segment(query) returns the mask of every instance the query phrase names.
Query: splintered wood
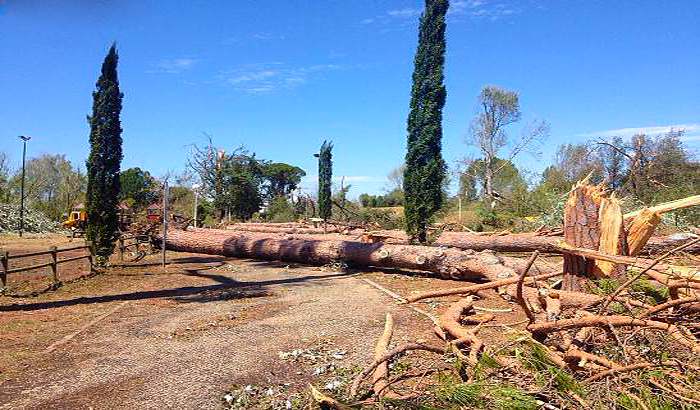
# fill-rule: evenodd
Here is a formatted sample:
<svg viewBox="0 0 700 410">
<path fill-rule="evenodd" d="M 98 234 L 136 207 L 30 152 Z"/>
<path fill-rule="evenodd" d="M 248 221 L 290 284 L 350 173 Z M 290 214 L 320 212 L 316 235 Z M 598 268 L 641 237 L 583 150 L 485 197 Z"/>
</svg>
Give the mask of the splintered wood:
<svg viewBox="0 0 700 410">
<path fill-rule="evenodd" d="M 564 212 L 564 240 L 566 244 L 579 248 L 591 249 L 614 255 L 627 255 L 626 233 L 624 227 L 624 219 L 618 200 L 613 196 L 607 196 L 601 186 L 590 186 L 587 178 L 576 184 L 569 195 Z M 624 265 L 615 264 L 607 261 L 594 260 L 571 254 L 564 253 L 564 278 L 562 286 L 562 290 L 579 291 L 584 290 L 586 280 L 591 278 L 620 277 L 624 275 Z"/>
</svg>

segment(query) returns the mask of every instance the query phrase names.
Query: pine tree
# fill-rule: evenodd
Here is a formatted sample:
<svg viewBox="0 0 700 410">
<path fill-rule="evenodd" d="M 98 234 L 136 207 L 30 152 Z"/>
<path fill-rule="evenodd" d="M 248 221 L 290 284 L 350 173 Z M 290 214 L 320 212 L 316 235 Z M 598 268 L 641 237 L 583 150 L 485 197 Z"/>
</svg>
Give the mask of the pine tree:
<svg viewBox="0 0 700 410">
<path fill-rule="evenodd" d="M 93 254 L 98 257 L 98 264 L 104 264 L 113 251 L 114 243 L 118 236 L 118 219 L 117 208 L 120 191 L 120 166 L 122 158 L 122 145 L 120 116 L 123 95 L 120 91 L 117 75 L 118 56 L 114 43 L 104 60 L 100 76 L 96 84 L 96 89 L 93 93 L 93 113 L 88 118 L 90 129 L 89 139 L 91 150 L 86 162 L 88 181 L 86 196 L 87 225 L 86 230 L 86 239 L 90 242 Z"/>
<path fill-rule="evenodd" d="M 318 196 L 319 216 L 326 221 L 331 217 L 331 191 L 332 169 L 332 153 L 331 151 L 333 147 L 332 143 L 324 141 L 320 149 L 320 153 L 315 155 L 319 158 L 319 163 L 318 167 L 319 171 L 318 190 Z"/>
<path fill-rule="evenodd" d="M 410 108 L 407 125 L 408 135 L 406 161 L 406 169 L 404 175 L 405 207 L 406 230 L 412 241 L 424 243 L 428 240 L 426 226 L 432 216 L 442 205 L 444 195 L 442 187 L 446 172 L 446 166 L 441 154 L 442 123 L 442 110 L 445 104 L 446 92 L 443 82 L 444 55 L 446 46 L 445 41 L 445 18 L 449 5 L 448 0 L 426 0 L 425 9 L 420 19 L 419 36 L 418 45 L 414 61 Z"/>
</svg>

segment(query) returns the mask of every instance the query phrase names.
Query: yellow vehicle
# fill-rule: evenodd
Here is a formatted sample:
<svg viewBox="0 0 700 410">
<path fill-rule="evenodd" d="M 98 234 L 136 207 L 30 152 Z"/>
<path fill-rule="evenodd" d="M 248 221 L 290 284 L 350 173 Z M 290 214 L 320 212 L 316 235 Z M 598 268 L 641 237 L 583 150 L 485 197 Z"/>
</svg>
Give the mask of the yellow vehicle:
<svg viewBox="0 0 700 410">
<path fill-rule="evenodd" d="M 81 210 L 74 210 L 68 215 L 68 219 L 62 222 L 62 227 L 65 229 L 70 229 L 74 232 L 83 232 L 87 216 L 86 212 Z"/>
</svg>

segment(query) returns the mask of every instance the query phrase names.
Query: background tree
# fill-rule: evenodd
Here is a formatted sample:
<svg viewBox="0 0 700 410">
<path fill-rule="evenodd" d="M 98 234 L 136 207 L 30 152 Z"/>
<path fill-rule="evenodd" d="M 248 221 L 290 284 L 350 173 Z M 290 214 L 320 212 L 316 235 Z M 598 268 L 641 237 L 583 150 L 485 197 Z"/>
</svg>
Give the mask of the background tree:
<svg viewBox="0 0 700 410">
<path fill-rule="evenodd" d="M 315 154 L 318 158 L 318 168 L 319 172 L 318 187 L 318 201 L 319 215 L 325 222 L 331 217 L 332 209 L 331 187 L 332 185 L 332 143 L 324 141 L 320 149 L 319 154 Z"/>
<path fill-rule="evenodd" d="M 9 159 L 8 155 L 4 152 L 0 152 L 0 203 L 5 203 L 9 202 L 11 197 L 10 184 L 10 170 Z"/>
<path fill-rule="evenodd" d="M 229 215 L 242 220 L 248 219 L 262 207 L 263 162 L 258 159 L 244 147 L 238 147 L 232 154 L 228 154 L 222 149 L 216 149 L 210 137 L 208 143 L 204 148 L 194 145 L 188 160 L 188 166 L 198 177 L 202 185 L 200 189 L 206 199 L 210 201 L 218 219 L 222 220 Z"/>
<path fill-rule="evenodd" d="M 118 236 L 118 222 L 117 207 L 120 191 L 119 173 L 122 156 L 122 144 L 120 115 L 123 95 L 120 91 L 117 75 L 118 54 L 113 43 L 103 63 L 101 73 L 93 93 L 93 113 L 87 118 L 91 129 L 89 139 L 91 150 L 86 162 L 88 179 L 86 197 L 87 224 L 86 229 L 86 238 L 91 244 L 93 254 L 98 256 L 98 263 L 104 263 L 113 251 L 114 243 Z"/>
<path fill-rule="evenodd" d="M 149 172 L 137 168 L 130 168 L 121 172 L 120 177 L 121 190 L 120 201 L 124 201 L 130 206 L 138 208 L 146 207 L 156 201 L 159 195 L 156 181 Z"/>
<path fill-rule="evenodd" d="M 524 150 L 536 153 L 535 148 L 549 133 L 549 125 L 543 121 L 534 121 L 522 130 L 520 139 L 516 141 L 511 139 L 506 132 L 506 127 L 520 120 L 521 114 L 518 92 L 505 90 L 494 86 L 485 86 L 479 95 L 478 100 L 481 110 L 472 122 L 466 143 L 475 146 L 479 149 L 481 155 L 480 162 L 482 168 L 477 171 L 481 174 L 482 187 L 481 192 L 484 199 L 489 202 L 491 208 L 495 207 L 498 195 L 493 186 L 494 176 Z M 499 158 L 499 154 L 505 147 L 510 147 L 509 152 L 501 158 L 507 162 L 494 161 Z"/>
<path fill-rule="evenodd" d="M 408 136 L 407 140 L 406 169 L 404 175 L 404 186 L 406 230 L 413 242 L 417 241 L 423 243 L 427 242 L 427 225 L 430 219 L 443 203 L 443 192 L 442 187 L 446 171 L 446 166 L 441 153 L 442 125 L 442 110 L 445 104 L 446 92 L 444 81 L 445 27 L 445 16 L 449 7 L 448 0 L 426 0 L 425 9 L 420 19 L 418 46 L 414 61 L 410 108 L 407 124 Z"/>
<path fill-rule="evenodd" d="M 306 176 L 306 172 L 301 168 L 283 163 L 265 163 L 262 167 L 263 176 L 267 182 L 266 190 L 267 197 L 270 199 L 280 196 L 287 196 L 293 192 L 298 186 L 304 176 Z"/>
</svg>

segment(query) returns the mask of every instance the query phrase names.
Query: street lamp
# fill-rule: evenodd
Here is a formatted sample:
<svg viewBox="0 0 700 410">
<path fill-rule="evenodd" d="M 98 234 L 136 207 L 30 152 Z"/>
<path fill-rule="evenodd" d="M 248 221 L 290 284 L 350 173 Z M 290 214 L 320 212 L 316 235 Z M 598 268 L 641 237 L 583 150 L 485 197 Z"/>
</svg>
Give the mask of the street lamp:
<svg viewBox="0 0 700 410">
<path fill-rule="evenodd" d="M 198 206 L 197 201 L 198 197 L 197 196 L 197 191 L 200 187 L 200 185 L 195 183 L 192 187 L 194 195 L 194 226 L 196 229 L 197 225 L 197 210 Z"/>
<path fill-rule="evenodd" d="M 19 236 L 22 237 L 24 225 L 23 222 L 24 198 L 25 169 L 26 145 L 27 141 L 28 141 L 32 138 L 28 136 L 19 136 L 23 141 L 22 171 L 21 186 L 20 211 L 20 217 Z"/>
</svg>

